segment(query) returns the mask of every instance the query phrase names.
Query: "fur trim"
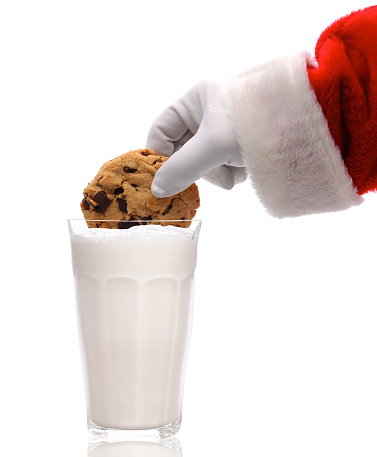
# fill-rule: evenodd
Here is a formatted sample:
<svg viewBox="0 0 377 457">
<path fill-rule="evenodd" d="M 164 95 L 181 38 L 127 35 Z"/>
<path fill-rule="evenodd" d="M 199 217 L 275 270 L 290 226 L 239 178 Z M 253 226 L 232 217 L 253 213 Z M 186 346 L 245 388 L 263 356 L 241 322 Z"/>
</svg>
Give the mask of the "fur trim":
<svg viewBox="0 0 377 457">
<path fill-rule="evenodd" d="M 332 139 L 326 120 L 309 82 L 307 66 L 315 66 L 315 63 L 305 51 L 293 57 L 278 59 L 245 72 L 230 81 L 229 87 L 232 113 L 235 131 L 241 147 L 246 167 L 260 200 L 270 214 L 276 217 L 296 216 L 342 210 L 361 203 L 363 199 L 358 195 L 341 157 L 340 151 Z"/>
</svg>

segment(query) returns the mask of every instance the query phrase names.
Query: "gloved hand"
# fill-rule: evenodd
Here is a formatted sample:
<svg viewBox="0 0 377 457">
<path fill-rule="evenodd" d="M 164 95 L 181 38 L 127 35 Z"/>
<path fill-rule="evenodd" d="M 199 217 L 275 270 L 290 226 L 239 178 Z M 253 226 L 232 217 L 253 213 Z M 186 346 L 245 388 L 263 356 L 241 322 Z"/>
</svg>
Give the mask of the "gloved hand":
<svg viewBox="0 0 377 457">
<path fill-rule="evenodd" d="M 180 99 L 167 108 L 154 122 L 151 127 L 148 135 L 146 147 L 154 150 L 158 153 L 171 157 L 156 173 L 151 189 L 153 194 L 157 197 L 167 197 L 182 191 L 198 179 L 202 177 L 214 184 L 226 189 L 230 189 L 236 184 L 246 179 L 246 173 L 240 149 L 231 121 L 228 106 L 226 89 L 214 82 L 203 81 L 195 85 Z"/>
</svg>

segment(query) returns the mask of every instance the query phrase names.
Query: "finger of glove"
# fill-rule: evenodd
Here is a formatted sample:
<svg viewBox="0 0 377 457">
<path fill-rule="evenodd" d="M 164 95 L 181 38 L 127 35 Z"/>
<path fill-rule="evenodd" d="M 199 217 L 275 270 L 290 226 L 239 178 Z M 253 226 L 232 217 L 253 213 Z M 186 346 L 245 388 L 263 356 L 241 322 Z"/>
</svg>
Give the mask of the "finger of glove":
<svg viewBox="0 0 377 457">
<path fill-rule="evenodd" d="M 197 134 L 180 149 L 172 155 L 168 161 L 163 164 L 157 172 L 151 186 L 152 193 L 157 197 L 166 197 L 174 195 L 184 190 L 197 180 L 214 168 L 220 165 L 219 158 L 216 154 L 212 153 L 204 137 L 199 129 Z"/>
<path fill-rule="evenodd" d="M 153 123 L 147 136 L 146 147 L 155 151 L 159 154 L 162 154 L 170 157 L 174 151 L 174 144 L 182 138 L 186 134 L 188 130 L 187 126 L 177 112 L 173 107 L 169 107 L 159 116 L 156 119 Z"/>
<path fill-rule="evenodd" d="M 247 176 L 245 167 L 238 167 L 226 165 L 219 166 L 221 167 L 216 167 L 209 172 L 203 175 L 203 179 L 217 186 L 228 190 L 232 189 L 235 185 L 240 183 L 246 180 Z"/>
<path fill-rule="evenodd" d="M 221 165 L 220 167 L 216 167 L 211 170 L 203 175 L 203 179 L 221 188 L 229 190 L 233 188 L 235 184 L 234 176 L 231 169 L 225 165 Z"/>
<path fill-rule="evenodd" d="M 235 185 L 244 182 L 247 178 L 247 172 L 246 167 L 242 166 L 243 167 L 229 167 L 233 170 L 232 171 L 234 177 Z"/>
<path fill-rule="evenodd" d="M 153 123 L 147 137 L 146 147 L 155 151 L 160 154 L 171 156 L 175 151 L 177 142 L 181 144 L 184 143 L 183 138 L 187 141 L 187 138 L 195 134 L 198 129 L 203 116 L 202 107 L 192 90 L 187 93 L 179 100 L 162 112 Z"/>
</svg>

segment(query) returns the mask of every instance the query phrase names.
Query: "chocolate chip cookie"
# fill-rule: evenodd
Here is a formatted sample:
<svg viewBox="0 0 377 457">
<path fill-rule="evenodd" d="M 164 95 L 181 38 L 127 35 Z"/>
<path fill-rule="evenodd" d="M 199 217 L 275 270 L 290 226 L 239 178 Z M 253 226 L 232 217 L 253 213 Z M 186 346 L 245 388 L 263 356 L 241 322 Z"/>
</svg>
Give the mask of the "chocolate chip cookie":
<svg viewBox="0 0 377 457">
<path fill-rule="evenodd" d="M 155 198 L 151 191 L 151 185 L 156 172 L 169 158 L 148 149 L 138 149 L 126 153 L 105 163 L 94 178 L 84 190 L 84 197 L 81 203 L 81 208 L 89 227 L 108 228 L 126 228 L 132 225 L 154 223 L 158 220 L 163 225 L 176 225 L 182 227 L 188 227 L 193 219 L 200 204 L 198 188 L 195 183 L 183 191 L 173 196 L 165 198 Z"/>
</svg>

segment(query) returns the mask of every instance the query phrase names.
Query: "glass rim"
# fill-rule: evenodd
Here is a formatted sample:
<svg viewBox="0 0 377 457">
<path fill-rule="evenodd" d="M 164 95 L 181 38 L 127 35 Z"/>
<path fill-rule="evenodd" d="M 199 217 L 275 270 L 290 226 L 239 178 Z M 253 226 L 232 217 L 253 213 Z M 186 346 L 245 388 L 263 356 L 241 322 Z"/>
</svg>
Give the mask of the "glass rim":
<svg viewBox="0 0 377 457">
<path fill-rule="evenodd" d="M 202 219 L 195 218 L 193 219 L 138 219 L 134 220 L 114 219 L 88 219 L 88 220 L 84 218 L 68 218 L 67 221 L 73 221 L 94 222 L 131 222 L 129 223 L 136 222 L 150 222 L 148 223 L 157 222 L 165 222 L 163 223 L 170 222 L 202 222 Z"/>
<path fill-rule="evenodd" d="M 148 226 L 151 227 L 160 227 L 167 230 L 170 227 L 175 227 L 180 229 L 191 235 L 193 240 L 197 240 L 201 229 L 202 223 L 202 219 L 187 219 L 183 220 L 179 219 L 158 219 L 152 220 L 148 219 L 132 220 L 108 219 L 87 220 L 84 218 L 72 218 L 67 220 L 68 230 L 71 236 L 75 235 L 76 233 L 84 231 L 88 233 L 93 230 L 108 230 L 116 232 L 128 232 L 128 229 L 136 227 L 140 228 Z M 96 223 L 99 222 L 103 222 L 115 224 L 124 223 L 126 224 L 122 227 L 89 227 L 88 222 Z M 183 222 L 190 223 L 186 226 L 181 226 L 177 224 L 174 224 L 174 222 L 181 223 Z M 126 226 L 128 222 L 130 226 Z"/>
</svg>

